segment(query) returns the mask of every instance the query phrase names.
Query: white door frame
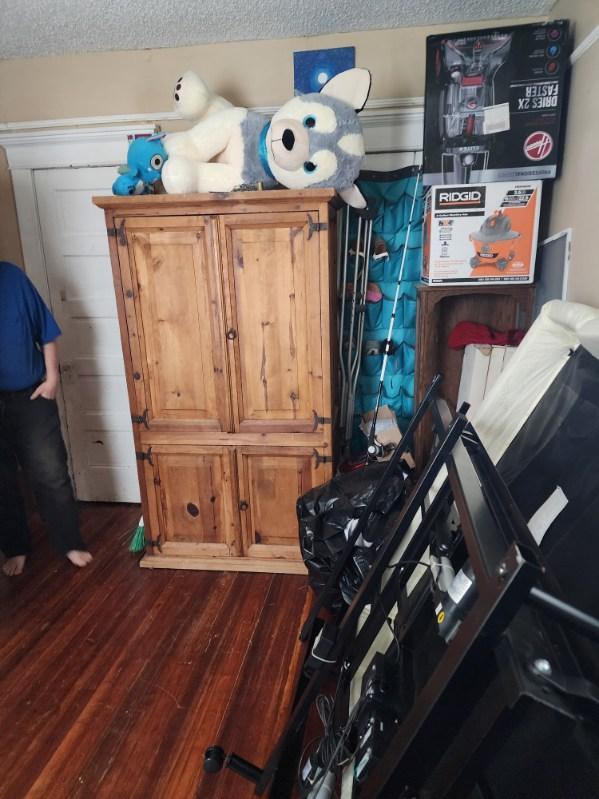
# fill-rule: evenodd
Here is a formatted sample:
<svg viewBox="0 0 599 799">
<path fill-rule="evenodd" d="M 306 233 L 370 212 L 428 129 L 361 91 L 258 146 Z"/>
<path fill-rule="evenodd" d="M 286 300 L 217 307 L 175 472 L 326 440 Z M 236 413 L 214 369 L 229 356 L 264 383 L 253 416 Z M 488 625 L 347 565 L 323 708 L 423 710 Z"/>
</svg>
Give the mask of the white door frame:
<svg viewBox="0 0 599 799">
<path fill-rule="evenodd" d="M 149 134 L 155 129 L 151 123 L 143 125 L 122 126 L 106 128 L 85 128 L 0 134 L 0 146 L 5 148 L 12 180 L 25 269 L 45 301 L 50 306 L 47 271 L 43 248 L 33 173 L 37 169 L 105 166 L 118 165 L 126 160 L 128 135 Z"/>
</svg>

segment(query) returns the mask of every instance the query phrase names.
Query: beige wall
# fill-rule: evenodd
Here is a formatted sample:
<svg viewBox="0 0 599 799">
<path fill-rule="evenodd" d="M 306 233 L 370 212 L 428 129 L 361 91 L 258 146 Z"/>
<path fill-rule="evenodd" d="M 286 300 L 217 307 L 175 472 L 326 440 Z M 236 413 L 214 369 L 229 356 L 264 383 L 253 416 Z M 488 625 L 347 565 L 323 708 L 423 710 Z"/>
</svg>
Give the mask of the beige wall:
<svg viewBox="0 0 599 799">
<path fill-rule="evenodd" d="M 570 95 L 562 174 L 554 186 L 549 233 L 554 234 L 566 228 L 572 228 L 572 256 L 568 292 L 568 299 L 599 307 L 599 258 L 597 244 L 599 215 L 599 41 L 574 64 L 572 69 Z M 575 27 L 575 47 L 599 24 L 599 0 L 560 0 L 554 10 L 554 15 L 572 19 Z"/>
<path fill-rule="evenodd" d="M 0 146 L 0 259 L 23 265 L 21 246 L 15 207 L 10 173 L 7 166 L 4 150 Z"/>
<path fill-rule="evenodd" d="M 495 24 L 509 24 L 510 20 L 431 27 L 407 28 L 303 38 L 204 45 L 192 47 L 138 51 L 94 53 L 0 61 L 0 123 L 76 117 L 156 112 L 170 110 L 173 82 L 182 71 L 194 68 L 213 88 L 236 103 L 249 106 L 270 106 L 280 104 L 291 96 L 293 83 L 292 54 L 294 50 L 355 45 L 357 65 L 368 67 L 373 75 L 372 98 L 412 97 L 423 95 L 425 39 L 428 34 Z M 0 258 L 21 259 L 14 204 L 5 165 L 0 162 Z"/>
<path fill-rule="evenodd" d="M 430 33 L 482 26 L 481 22 L 472 24 L 395 29 L 292 39 L 240 42 L 154 50 L 98 53 L 0 61 L 0 121 L 19 121 L 96 115 L 163 111 L 170 109 L 172 87 L 178 75 L 186 69 L 195 69 L 217 91 L 236 103 L 249 106 L 278 105 L 291 96 L 293 83 L 292 54 L 294 50 L 356 45 L 356 64 L 369 68 L 373 75 L 372 98 L 419 96 L 423 94 L 425 39 Z M 488 24 L 508 24 L 503 21 Z"/>
</svg>

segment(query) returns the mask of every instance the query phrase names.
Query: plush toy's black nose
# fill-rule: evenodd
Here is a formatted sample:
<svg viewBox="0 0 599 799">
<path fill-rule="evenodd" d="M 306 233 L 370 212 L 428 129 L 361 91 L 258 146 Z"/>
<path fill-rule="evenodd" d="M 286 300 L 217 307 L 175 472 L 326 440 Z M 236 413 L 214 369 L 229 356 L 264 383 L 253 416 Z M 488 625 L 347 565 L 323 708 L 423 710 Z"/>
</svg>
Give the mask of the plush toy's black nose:
<svg viewBox="0 0 599 799">
<path fill-rule="evenodd" d="M 295 136 L 293 132 L 288 127 L 284 132 L 282 138 L 282 142 L 285 148 L 289 151 L 293 149 L 295 142 Z"/>
</svg>

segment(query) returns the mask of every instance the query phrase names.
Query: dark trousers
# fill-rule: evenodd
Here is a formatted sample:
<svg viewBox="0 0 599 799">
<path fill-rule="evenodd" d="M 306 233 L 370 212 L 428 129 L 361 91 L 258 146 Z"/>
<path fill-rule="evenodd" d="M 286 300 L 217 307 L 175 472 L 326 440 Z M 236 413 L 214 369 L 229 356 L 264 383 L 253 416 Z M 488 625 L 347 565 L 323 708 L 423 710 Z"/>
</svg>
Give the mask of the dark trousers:
<svg viewBox="0 0 599 799">
<path fill-rule="evenodd" d="M 30 539 L 23 500 L 19 490 L 16 465 L 20 465 L 35 495 L 39 512 L 54 546 L 61 555 L 73 549 L 84 550 L 85 546 L 80 535 L 77 510 L 67 466 L 67 455 L 61 432 L 60 423 L 56 402 L 39 397 L 34 400 L 29 399 L 35 387 L 20 391 L 0 392 L 0 550 L 8 557 L 29 553 Z"/>
</svg>

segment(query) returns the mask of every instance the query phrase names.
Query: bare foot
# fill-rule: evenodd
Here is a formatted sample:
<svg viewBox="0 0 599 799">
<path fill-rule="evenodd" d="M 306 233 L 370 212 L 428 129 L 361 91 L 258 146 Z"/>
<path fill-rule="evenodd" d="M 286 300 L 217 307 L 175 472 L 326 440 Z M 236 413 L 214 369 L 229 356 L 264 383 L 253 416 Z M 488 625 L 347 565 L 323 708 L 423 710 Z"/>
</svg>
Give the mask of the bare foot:
<svg viewBox="0 0 599 799">
<path fill-rule="evenodd" d="M 92 559 L 91 553 L 87 551 L 75 550 L 71 550 L 66 553 L 66 557 L 70 560 L 70 562 L 79 567 L 84 567 L 90 563 Z"/>
<path fill-rule="evenodd" d="M 2 571 L 8 576 L 13 576 L 20 575 L 23 571 L 26 559 L 26 555 L 20 555 L 8 558 L 7 558 L 2 567 Z"/>
</svg>

